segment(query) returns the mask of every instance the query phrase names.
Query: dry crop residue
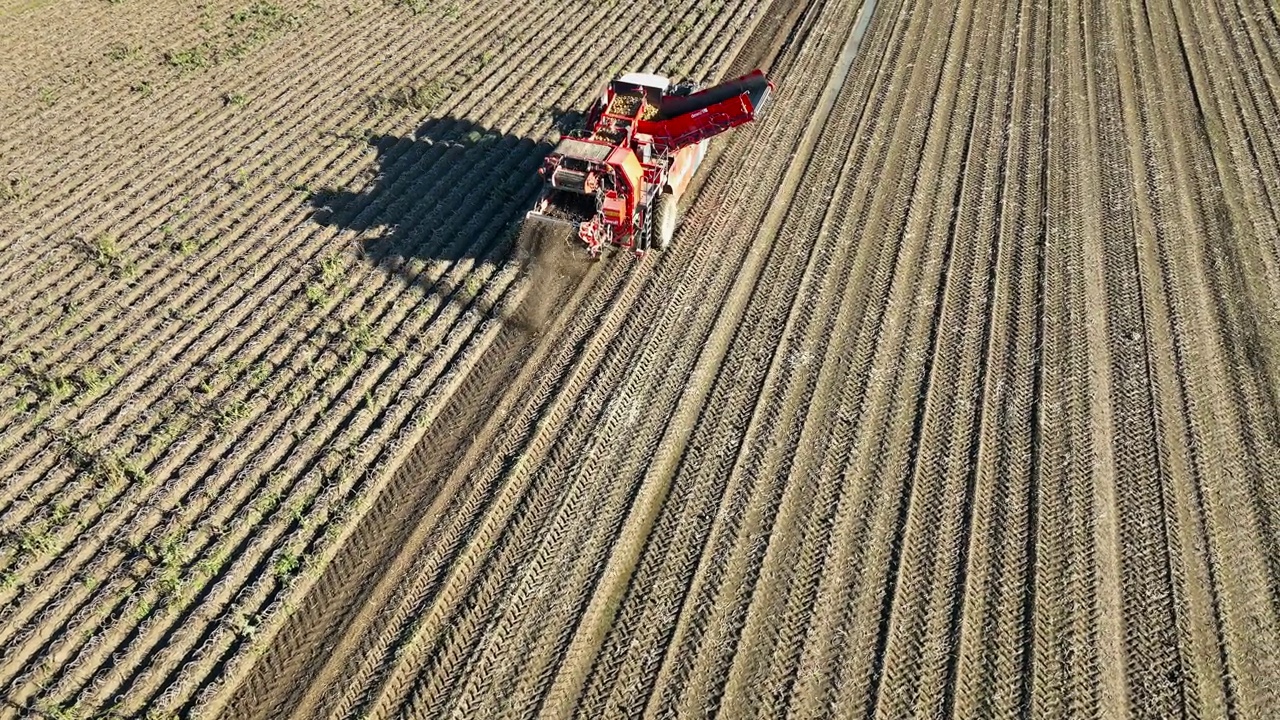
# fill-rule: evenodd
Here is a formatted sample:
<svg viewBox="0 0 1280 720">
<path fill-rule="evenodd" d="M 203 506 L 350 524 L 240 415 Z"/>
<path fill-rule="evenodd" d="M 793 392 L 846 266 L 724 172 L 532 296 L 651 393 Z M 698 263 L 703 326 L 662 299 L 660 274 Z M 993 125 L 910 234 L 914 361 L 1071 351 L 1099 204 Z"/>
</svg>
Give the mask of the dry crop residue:
<svg viewBox="0 0 1280 720">
<path fill-rule="evenodd" d="M 177 67 L 172 52 L 222 41 L 241 5 L 217 2 L 166 37 L 129 34 L 131 3 L 0 11 L 0 52 L 36 42 L 47 62 L 13 64 L 2 96 L 13 115 L 0 134 L 0 649 L 1 718 L 30 711 L 252 717 L 746 716 L 1265 717 L 1280 715 L 1280 485 L 1280 19 L 1264 0 L 841 2 L 332 4 L 321 0 L 276 8 L 299 22 L 207 67 Z M 766 117 L 719 139 L 669 252 L 609 257 L 575 275 L 523 276 L 511 245 L 557 121 L 584 104 L 613 67 L 728 75 L 765 63 L 780 85 Z"/>
</svg>

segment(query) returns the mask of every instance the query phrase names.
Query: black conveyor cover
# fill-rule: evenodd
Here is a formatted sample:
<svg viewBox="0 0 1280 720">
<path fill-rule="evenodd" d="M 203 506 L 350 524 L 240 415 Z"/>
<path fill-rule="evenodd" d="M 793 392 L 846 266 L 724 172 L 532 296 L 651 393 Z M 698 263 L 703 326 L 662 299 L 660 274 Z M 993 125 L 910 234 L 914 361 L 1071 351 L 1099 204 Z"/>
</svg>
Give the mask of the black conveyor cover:
<svg viewBox="0 0 1280 720">
<path fill-rule="evenodd" d="M 664 118 L 672 118 L 702 109 L 736 96 L 747 93 L 754 109 L 761 110 L 760 104 L 766 99 L 768 91 L 768 81 L 760 69 L 749 74 L 711 87 L 687 96 L 663 96 L 659 111 Z"/>
</svg>

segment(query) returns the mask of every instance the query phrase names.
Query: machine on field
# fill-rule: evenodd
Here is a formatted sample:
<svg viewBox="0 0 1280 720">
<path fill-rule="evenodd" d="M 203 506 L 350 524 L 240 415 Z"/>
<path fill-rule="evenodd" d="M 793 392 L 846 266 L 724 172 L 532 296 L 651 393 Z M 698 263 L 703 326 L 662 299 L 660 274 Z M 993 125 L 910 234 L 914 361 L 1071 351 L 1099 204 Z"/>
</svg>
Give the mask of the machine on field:
<svg viewBox="0 0 1280 720">
<path fill-rule="evenodd" d="M 651 248 L 666 249 L 678 223 L 678 203 L 705 155 L 709 138 L 755 119 L 767 106 L 774 86 L 759 69 L 747 75 L 697 91 L 690 82 L 675 84 L 662 76 L 640 73 L 626 74 L 608 83 L 587 113 L 585 127 L 560 140 L 539 170 L 546 186 L 525 222 L 571 227 L 594 257 L 608 244 L 642 253 Z"/>
</svg>

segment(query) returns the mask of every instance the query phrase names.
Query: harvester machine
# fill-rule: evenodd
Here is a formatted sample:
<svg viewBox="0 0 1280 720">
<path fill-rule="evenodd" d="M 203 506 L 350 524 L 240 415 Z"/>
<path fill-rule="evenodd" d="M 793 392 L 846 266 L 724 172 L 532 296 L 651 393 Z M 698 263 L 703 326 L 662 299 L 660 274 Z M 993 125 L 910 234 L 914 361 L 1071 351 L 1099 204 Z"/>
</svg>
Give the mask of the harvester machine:
<svg viewBox="0 0 1280 720">
<path fill-rule="evenodd" d="M 642 253 L 650 249 L 664 249 L 670 244 L 678 222 L 679 204 L 706 152 L 709 139 L 754 119 L 767 107 L 773 87 L 760 69 L 746 75 L 699 91 L 689 82 L 674 84 L 663 76 L 640 73 L 626 74 L 608 83 L 587 112 L 585 127 L 562 138 L 538 170 L 546 185 L 526 222 L 557 224 L 572 230 L 594 257 L 608 244 Z"/>
</svg>

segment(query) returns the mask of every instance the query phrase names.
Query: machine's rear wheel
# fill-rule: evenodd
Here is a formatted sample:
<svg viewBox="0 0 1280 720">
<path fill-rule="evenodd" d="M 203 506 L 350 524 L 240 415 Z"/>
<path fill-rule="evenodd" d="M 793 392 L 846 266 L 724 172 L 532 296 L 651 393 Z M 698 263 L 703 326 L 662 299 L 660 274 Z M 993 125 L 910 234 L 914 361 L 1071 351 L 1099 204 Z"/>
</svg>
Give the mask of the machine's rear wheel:
<svg viewBox="0 0 1280 720">
<path fill-rule="evenodd" d="M 678 217 L 678 207 L 675 197 L 670 194 L 663 194 L 657 200 L 654 214 L 653 231 L 654 235 L 653 240 L 654 247 L 660 250 L 666 250 L 669 246 L 677 226 Z"/>
<path fill-rule="evenodd" d="M 648 251 L 652 245 L 653 235 L 653 225 L 654 221 L 652 209 L 642 208 L 639 212 L 638 224 L 639 228 L 635 241 L 634 247 L 638 251 Z"/>
</svg>

